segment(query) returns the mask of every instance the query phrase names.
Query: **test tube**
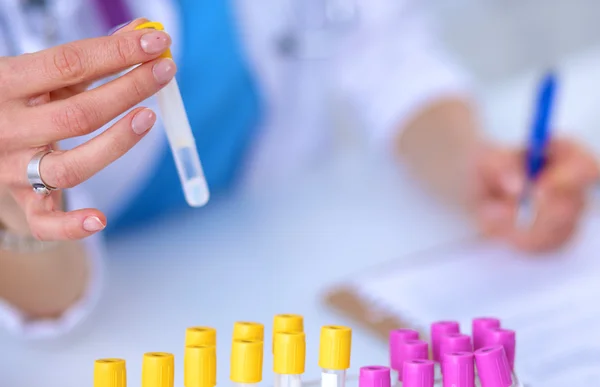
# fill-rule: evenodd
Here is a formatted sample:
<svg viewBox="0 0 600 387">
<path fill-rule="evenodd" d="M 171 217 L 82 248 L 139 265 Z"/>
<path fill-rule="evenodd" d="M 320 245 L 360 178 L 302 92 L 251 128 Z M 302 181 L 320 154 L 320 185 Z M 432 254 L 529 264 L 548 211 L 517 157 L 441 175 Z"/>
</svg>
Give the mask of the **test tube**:
<svg viewBox="0 0 600 387">
<path fill-rule="evenodd" d="M 142 380 L 141 387 L 174 387 L 174 357 L 171 353 L 156 352 L 144 354 L 142 365 Z"/>
<path fill-rule="evenodd" d="M 474 387 L 475 380 L 474 379 L 474 357 L 472 352 L 451 352 L 444 355 L 443 360 L 444 375 L 443 376 L 443 387 Z"/>
<path fill-rule="evenodd" d="M 428 343 L 424 341 L 420 340 L 408 340 L 408 341 L 401 343 L 398 348 L 397 354 L 394 358 L 394 366 L 398 371 L 398 385 L 403 381 L 403 370 L 405 362 L 411 360 L 424 360 L 428 359 L 429 352 L 428 349 Z"/>
<path fill-rule="evenodd" d="M 391 377 L 390 368 L 381 366 L 368 366 L 360 368 L 359 377 L 359 387 L 390 387 L 391 383 Z"/>
<path fill-rule="evenodd" d="M 234 324 L 233 335 L 233 340 L 255 340 L 264 341 L 264 325 L 260 323 L 252 322 L 237 322 Z"/>
<path fill-rule="evenodd" d="M 275 339 L 276 333 L 281 332 L 303 332 L 304 330 L 303 318 L 301 315 L 291 314 L 279 314 L 274 317 L 273 330 L 273 335 L 272 339 L 273 345 L 272 351 L 274 351 Z"/>
<path fill-rule="evenodd" d="M 201 345 L 216 346 L 216 331 L 214 328 L 201 326 L 197 326 L 195 327 L 190 327 L 186 329 L 185 342 L 185 346 L 194 345 Z"/>
<path fill-rule="evenodd" d="M 404 363 L 403 372 L 403 387 L 434 387 L 434 368 L 435 364 L 433 361 L 424 359 L 418 359 L 416 360 L 409 360 Z"/>
<path fill-rule="evenodd" d="M 484 343 L 485 332 L 490 329 L 500 328 L 501 324 L 499 319 L 492 317 L 480 317 L 472 320 L 472 332 L 473 344 L 474 350 L 477 350 L 486 345 Z"/>
<path fill-rule="evenodd" d="M 260 340 L 245 340 L 233 339 L 230 361 L 230 378 L 236 387 L 250 387 L 256 385 L 262 381 L 263 355 L 264 342 Z"/>
<path fill-rule="evenodd" d="M 516 332 L 513 330 L 498 328 L 486 330 L 483 341 L 486 346 L 502 345 L 505 351 L 506 356 L 510 366 L 511 370 L 514 370 L 515 355 L 516 345 Z"/>
<path fill-rule="evenodd" d="M 456 333 L 460 333 L 459 323 L 455 321 L 439 321 L 431 324 L 431 337 L 432 355 L 435 362 L 440 362 L 440 348 L 441 338 L 446 335 Z"/>
<path fill-rule="evenodd" d="M 126 370 L 126 362 L 122 359 L 98 359 L 94 365 L 94 387 L 126 387 L 127 383 Z"/>
<path fill-rule="evenodd" d="M 306 341 L 304 332 L 276 332 L 274 340 L 274 356 L 273 369 L 275 376 L 274 387 L 302 387 L 302 375 L 305 371 L 305 363 Z"/>
<path fill-rule="evenodd" d="M 187 203 L 193 207 L 199 207 L 205 205 L 209 199 L 209 191 L 200 160 L 195 141 L 178 85 L 177 81 L 174 77 L 170 82 L 157 93 L 158 101 L 162 119 L 169 144 L 171 149 Z M 152 28 L 158 30 L 164 30 L 163 24 L 155 22 L 149 22 L 138 25 L 136 29 Z M 171 51 L 167 50 L 161 57 L 172 59 Z"/>
<path fill-rule="evenodd" d="M 185 347 L 184 358 L 184 387 L 216 387 L 216 347 L 213 345 L 188 345 Z"/>
<path fill-rule="evenodd" d="M 319 366 L 322 370 L 321 377 L 321 387 L 345 387 L 346 375 L 347 370 L 350 366 L 351 344 L 351 340 L 352 332 L 350 328 L 342 326 L 324 326 L 321 330 L 320 339 Z"/>
<path fill-rule="evenodd" d="M 402 365 L 404 360 L 401 354 L 401 347 L 406 341 L 419 340 L 419 335 L 418 331 L 411 329 L 397 329 L 390 331 L 389 339 L 390 365 L 393 374 L 392 378 L 396 381 L 400 381 L 402 378 Z"/>
<path fill-rule="evenodd" d="M 444 372 L 443 367 L 444 361 L 444 357 L 447 353 L 456 352 L 472 352 L 473 350 L 470 336 L 458 333 L 453 333 L 441 337 L 440 342 L 440 363 L 441 365 L 440 369 L 442 373 Z"/>
<path fill-rule="evenodd" d="M 513 387 L 514 386 L 509 364 L 503 347 L 499 345 L 496 346 L 484 347 L 478 350 L 474 353 L 478 376 L 482 387 Z"/>
</svg>

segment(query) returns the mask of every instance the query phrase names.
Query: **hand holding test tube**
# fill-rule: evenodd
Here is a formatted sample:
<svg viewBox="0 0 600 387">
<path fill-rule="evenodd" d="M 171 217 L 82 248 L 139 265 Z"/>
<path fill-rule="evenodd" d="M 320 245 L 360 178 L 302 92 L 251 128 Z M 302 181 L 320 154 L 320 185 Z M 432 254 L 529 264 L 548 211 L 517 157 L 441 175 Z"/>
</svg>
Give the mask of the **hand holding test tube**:
<svg viewBox="0 0 600 387">
<path fill-rule="evenodd" d="M 193 207 L 201 207 L 209 201 L 209 191 L 200 160 L 193 134 L 183 102 L 177 81 L 174 77 L 164 88 L 157 93 L 158 101 L 162 119 L 184 193 L 185 198 L 188 204 Z M 164 30 L 163 24 L 155 22 L 149 22 L 138 25 L 135 29 L 143 29 L 147 28 L 159 30 Z M 169 49 L 161 56 L 173 59 Z"/>
</svg>

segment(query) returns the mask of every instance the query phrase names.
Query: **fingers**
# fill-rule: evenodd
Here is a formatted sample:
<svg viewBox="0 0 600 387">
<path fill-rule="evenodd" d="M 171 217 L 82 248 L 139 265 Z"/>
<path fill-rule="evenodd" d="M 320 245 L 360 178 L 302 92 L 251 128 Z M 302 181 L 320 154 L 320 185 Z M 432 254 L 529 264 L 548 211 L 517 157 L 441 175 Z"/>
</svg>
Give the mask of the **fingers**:
<svg viewBox="0 0 600 387">
<path fill-rule="evenodd" d="M 523 167 L 522 156 L 519 152 L 513 150 L 497 149 L 482 149 L 478 158 L 477 179 L 481 183 L 478 189 L 480 196 L 488 196 L 518 198 L 524 188 L 525 183 L 525 179 Z"/>
<path fill-rule="evenodd" d="M 46 156 L 40 166 L 40 174 L 47 185 L 62 189 L 75 187 L 88 179 L 121 157 L 137 144 L 141 139 L 154 124 L 156 120 L 156 114 L 149 109 L 140 108 L 133 111 L 117 122 L 114 126 L 87 142 L 71 150 L 58 154 L 53 153 Z"/>
<path fill-rule="evenodd" d="M 27 146 L 36 146 L 68 138 L 80 136 L 93 132 L 124 112 L 152 96 L 168 83 L 174 76 L 177 70 L 174 62 L 170 59 L 158 59 L 145 64 L 119 78 L 92 90 L 74 96 L 65 100 L 58 101 L 32 108 L 35 117 L 31 120 L 31 126 L 22 128 L 31 134 L 27 136 L 18 136 L 30 142 Z M 13 140 L 18 141 L 18 137 Z"/>
<path fill-rule="evenodd" d="M 54 192 L 50 197 L 44 197 L 36 194 L 29 189 L 24 189 L 26 188 L 13 191 L 13 195 L 17 201 L 24 209 L 31 233 L 37 240 L 46 241 L 77 240 L 82 239 L 101 231 L 106 227 L 106 218 L 103 213 L 95 209 L 84 209 L 68 212 L 61 211 L 57 204 L 59 201 L 60 192 Z"/>
<path fill-rule="evenodd" d="M 533 252 L 541 252 L 555 249 L 565 244 L 572 236 L 576 230 L 579 220 L 584 209 L 585 201 L 583 196 L 566 198 L 564 197 L 542 198 L 536 202 L 535 215 L 534 222 L 530 229 L 523 230 L 515 229 L 507 238 L 511 243 L 521 250 Z"/>
<path fill-rule="evenodd" d="M 476 218 L 479 228 L 486 237 L 495 238 L 502 238 L 508 235 L 513 231 L 517 208 L 516 203 L 512 201 L 491 198 L 483 201 L 478 206 Z"/>
<path fill-rule="evenodd" d="M 573 194 L 577 195 L 580 191 L 585 190 L 597 181 L 599 176 L 599 170 L 595 159 L 591 154 L 574 146 L 569 152 L 563 152 L 560 156 L 556 155 L 550 162 L 547 168 L 543 172 L 536 183 L 536 190 L 541 194 L 551 192 L 558 194 L 568 195 Z"/>
<path fill-rule="evenodd" d="M 70 151 L 56 151 L 45 156 L 40 163 L 40 174 L 44 182 L 50 186 L 63 189 L 73 187 L 85 181 L 125 154 L 143 138 L 156 122 L 156 114 L 149 109 L 139 108 L 129 113 L 104 132 Z M 40 149 L 37 148 L 31 151 L 16 153 L 4 158 L 4 163 L 0 164 L 0 182 L 5 185 L 24 187 L 29 187 L 26 171 L 27 165 L 31 159 Z"/>
<path fill-rule="evenodd" d="M 3 92 L 7 93 L 9 98 L 33 96 L 61 88 L 91 81 L 126 69 L 137 64 L 146 62 L 158 57 L 169 48 L 171 41 L 167 33 L 163 31 L 145 29 L 143 30 L 129 30 L 109 36 L 77 41 L 38 52 L 9 58 L 0 62 L 0 77 L 3 81 Z"/>
</svg>

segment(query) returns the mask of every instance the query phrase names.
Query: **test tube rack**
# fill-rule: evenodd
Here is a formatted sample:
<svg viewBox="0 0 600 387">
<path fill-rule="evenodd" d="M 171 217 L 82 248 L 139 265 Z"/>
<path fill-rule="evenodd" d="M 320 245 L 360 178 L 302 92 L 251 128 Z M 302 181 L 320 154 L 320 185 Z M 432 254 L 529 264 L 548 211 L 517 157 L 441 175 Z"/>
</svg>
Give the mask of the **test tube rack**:
<svg viewBox="0 0 600 387">
<path fill-rule="evenodd" d="M 514 331 L 502 328 L 497 318 L 478 318 L 473 320 L 472 336 L 462 334 L 458 323 L 453 321 L 439 321 L 431 325 L 431 342 L 421 340 L 419 332 L 411 329 L 398 329 L 390 332 L 390 367 L 377 365 L 360 367 L 359 387 L 476 387 L 519 387 L 520 383 L 514 372 L 515 336 Z M 274 387 L 302 387 L 302 376 L 305 371 L 306 347 L 303 316 L 294 314 L 275 315 L 272 336 Z M 230 381 L 239 387 L 250 387 L 263 381 L 264 324 L 255 322 L 235 322 L 231 342 Z M 184 372 L 183 386 L 188 387 L 215 387 L 217 383 L 216 376 L 216 331 L 213 327 L 198 326 L 188 328 L 185 333 Z M 351 327 L 331 325 L 321 327 L 318 366 L 322 369 L 320 387 L 345 387 L 350 361 L 352 334 Z M 151 352 L 143 355 L 141 387 L 174 387 L 175 360 L 173 353 Z M 117 358 L 96 360 L 94 367 L 94 387 L 127 387 L 126 360 Z"/>
</svg>

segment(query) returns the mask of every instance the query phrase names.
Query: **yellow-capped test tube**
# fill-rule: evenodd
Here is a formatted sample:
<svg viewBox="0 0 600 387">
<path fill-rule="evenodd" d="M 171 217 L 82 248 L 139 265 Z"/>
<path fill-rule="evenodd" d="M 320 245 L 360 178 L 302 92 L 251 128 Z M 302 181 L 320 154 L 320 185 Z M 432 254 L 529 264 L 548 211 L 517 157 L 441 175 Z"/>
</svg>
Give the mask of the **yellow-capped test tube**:
<svg viewBox="0 0 600 387">
<path fill-rule="evenodd" d="M 264 341 L 260 340 L 244 340 L 234 339 L 232 345 L 230 364 L 230 378 L 232 382 L 238 385 L 258 384 L 262 381 Z"/>
<path fill-rule="evenodd" d="M 126 387 L 127 383 L 126 370 L 126 362 L 122 359 L 98 359 L 94 365 L 94 387 Z"/>
<path fill-rule="evenodd" d="M 193 345 L 212 346 L 216 346 L 216 337 L 217 333 L 215 328 L 200 326 L 195 327 L 190 327 L 186 329 L 185 344 L 186 346 Z"/>
<path fill-rule="evenodd" d="M 274 317 L 273 328 L 273 335 L 272 339 L 273 343 L 273 350 L 274 352 L 275 338 L 275 334 L 278 332 L 304 332 L 304 327 L 303 316 L 295 314 L 279 314 Z"/>
<path fill-rule="evenodd" d="M 237 322 L 234 324 L 233 335 L 233 340 L 255 340 L 264 341 L 264 325 L 259 323 L 253 322 Z"/>
<path fill-rule="evenodd" d="M 188 345 L 185 347 L 184 360 L 184 387 L 212 387 L 216 386 L 216 347 L 213 345 Z"/>
<path fill-rule="evenodd" d="M 321 387 L 344 387 L 346 379 L 346 372 L 349 367 L 350 369 L 351 339 L 352 333 L 350 328 L 342 326 L 324 326 L 321 330 L 320 339 L 319 366 L 322 370 L 321 381 Z"/>
<path fill-rule="evenodd" d="M 209 199 L 209 191 L 199 156 L 196 144 L 177 82 L 175 77 L 157 93 L 157 97 L 165 130 L 173 155 L 178 173 L 183 189 L 185 198 L 188 204 L 193 207 L 199 207 L 205 205 Z M 156 22 L 147 22 L 136 27 L 136 29 L 149 29 L 164 30 L 163 24 Z M 172 59 L 171 51 L 166 51 L 161 57 Z"/>
<path fill-rule="evenodd" d="M 142 366 L 142 387 L 174 387 L 174 357 L 171 353 L 154 352 L 144 354 Z"/>
<path fill-rule="evenodd" d="M 302 387 L 302 382 L 301 375 L 305 372 L 306 342 L 304 332 L 276 332 L 274 340 L 274 356 L 273 369 L 275 376 L 274 387 Z"/>
</svg>

